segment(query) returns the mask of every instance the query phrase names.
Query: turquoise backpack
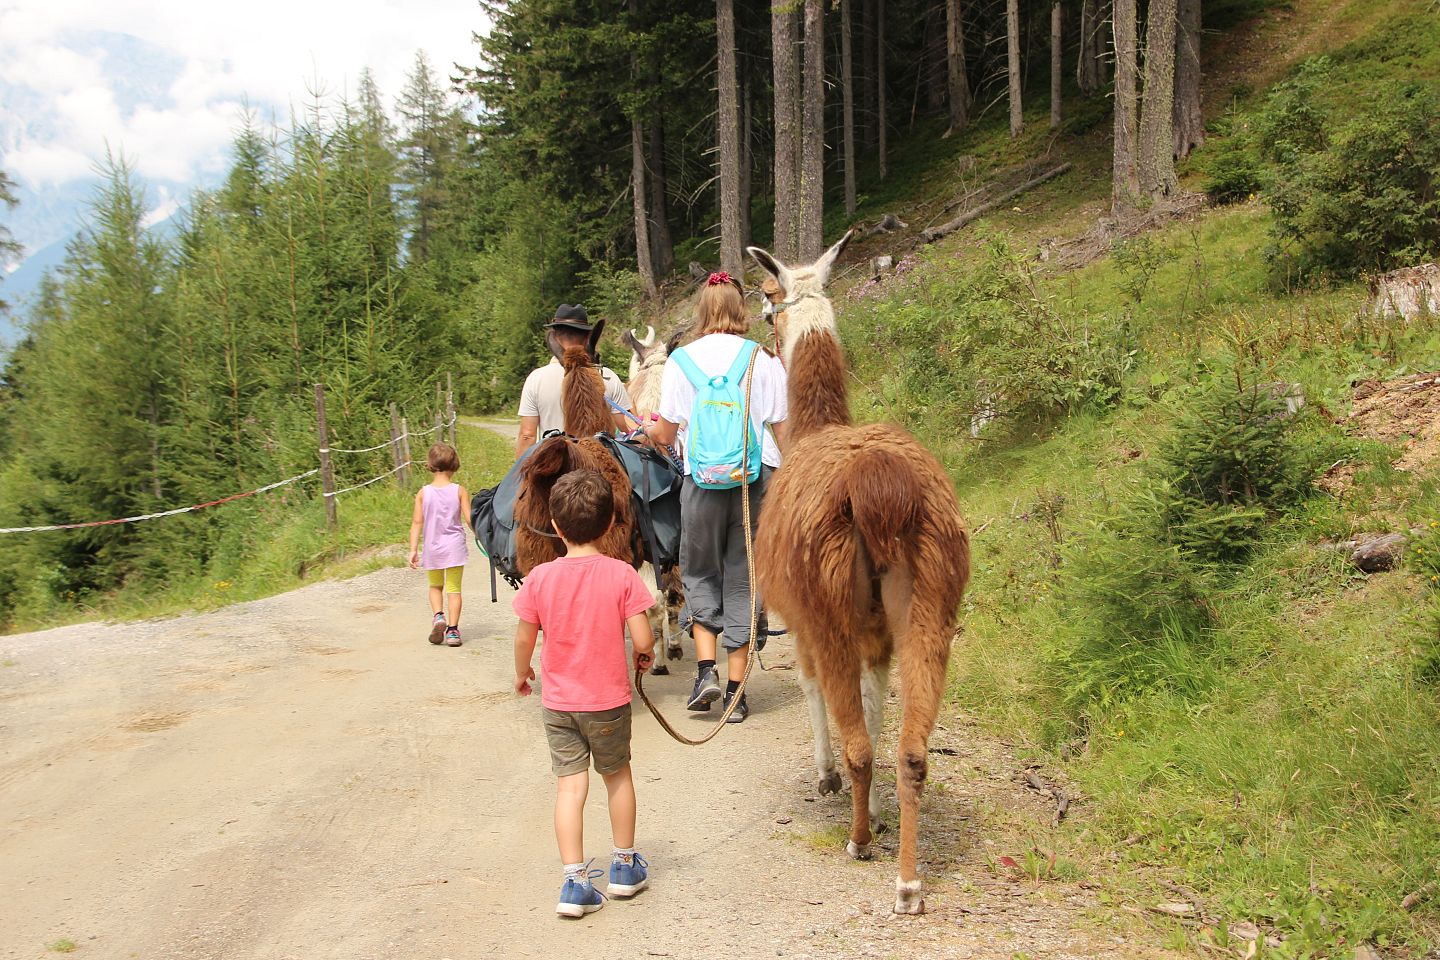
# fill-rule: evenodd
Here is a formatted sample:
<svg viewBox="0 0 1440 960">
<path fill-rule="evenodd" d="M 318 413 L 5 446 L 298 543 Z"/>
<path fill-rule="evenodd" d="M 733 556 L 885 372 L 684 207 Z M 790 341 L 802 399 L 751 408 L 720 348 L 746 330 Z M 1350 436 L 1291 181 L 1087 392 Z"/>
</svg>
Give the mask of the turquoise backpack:
<svg viewBox="0 0 1440 960">
<path fill-rule="evenodd" d="M 751 341 L 745 341 L 730 369 L 723 375 L 708 378 L 682 348 L 670 354 L 697 392 L 688 425 L 686 454 L 693 479 L 697 486 L 709 489 L 727 489 L 758 480 L 761 468 L 761 444 L 748 413 L 748 397 L 741 389 L 741 382 L 759 345 Z M 747 436 L 749 457 L 746 463 L 745 448 Z"/>
</svg>

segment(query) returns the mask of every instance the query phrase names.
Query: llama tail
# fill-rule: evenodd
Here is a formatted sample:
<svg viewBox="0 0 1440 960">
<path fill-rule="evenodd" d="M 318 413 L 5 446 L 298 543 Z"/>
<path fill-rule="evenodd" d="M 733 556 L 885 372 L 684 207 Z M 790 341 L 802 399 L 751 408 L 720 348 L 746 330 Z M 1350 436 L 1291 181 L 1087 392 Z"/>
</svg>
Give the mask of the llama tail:
<svg viewBox="0 0 1440 960">
<path fill-rule="evenodd" d="M 848 466 L 845 481 L 841 486 L 857 531 L 877 571 L 883 571 L 903 562 L 913 546 L 911 540 L 924 499 L 924 492 L 911 463 L 889 450 L 867 450 L 855 457 Z"/>
</svg>

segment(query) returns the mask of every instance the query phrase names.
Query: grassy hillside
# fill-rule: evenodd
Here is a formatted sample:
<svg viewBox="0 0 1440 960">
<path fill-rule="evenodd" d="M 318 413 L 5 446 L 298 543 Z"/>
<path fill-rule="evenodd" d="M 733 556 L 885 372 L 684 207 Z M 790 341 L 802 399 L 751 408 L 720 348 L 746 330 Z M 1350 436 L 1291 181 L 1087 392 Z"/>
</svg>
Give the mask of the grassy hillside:
<svg viewBox="0 0 1440 960">
<path fill-rule="evenodd" d="M 1403 448 L 1344 422 L 1359 383 L 1440 369 L 1440 323 L 1373 318 L 1363 281 L 1285 282 L 1285 244 L 1270 206 L 1258 199 L 1192 213 L 1130 239 L 1073 244 L 1107 205 L 1104 134 L 1082 107 L 1054 143 L 1036 131 L 1015 144 L 989 120 L 914 174 L 918 200 L 907 205 L 899 188 L 868 208 L 896 212 L 916 230 L 966 187 L 959 169 L 995 169 L 1049 152 L 1075 169 L 944 242 L 911 250 L 894 236 L 868 240 L 859 252 L 906 255 L 901 275 L 878 285 L 842 279 L 836 302 L 856 378 L 852 398 L 863 417 L 900 419 L 949 466 L 974 530 L 975 574 L 952 669 L 950 703 L 994 732 L 1018 740 L 1085 798 L 1083 815 L 1045 841 L 1084 865 L 1117 902 L 1140 906 L 1176 899 L 1173 883 L 1195 894 L 1209 917 L 1169 923 L 1175 944 L 1242 956 L 1226 925 L 1248 920 L 1282 939 L 1262 952 L 1277 956 L 1350 956 L 1361 941 L 1417 957 L 1440 942 L 1440 915 L 1430 897 L 1440 859 L 1440 709 L 1436 594 L 1440 486 L 1432 465 L 1394 466 Z M 1273 57 L 1244 71 L 1224 62 L 1212 74 L 1228 85 L 1207 146 L 1194 156 L 1184 182 L 1193 190 L 1214 179 L 1216 157 L 1250 164 L 1260 192 L 1269 177 L 1256 132 L 1275 118 L 1270 86 L 1303 74 L 1302 58 L 1325 53 L 1336 68 L 1318 98 L 1338 124 L 1363 122 L 1379 97 L 1406 84 L 1440 90 L 1440 20 L 1426 3 L 1295 2 L 1212 42 L 1235 55 Z M 1366 576 L 1327 542 L 1410 528 L 1422 529 L 1396 571 Z M 1217 506 L 1193 491 L 1213 466 L 1254 473 L 1265 493 Z M 1079 269 L 1060 266 L 1068 252 L 1100 243 L 1108 252 Z M 1269 397 L 1303 392 L 1305 408 L 1293 417 Z M 997 416 L 972 438 L 972 415 L 987 408 Z"/>
</svg>

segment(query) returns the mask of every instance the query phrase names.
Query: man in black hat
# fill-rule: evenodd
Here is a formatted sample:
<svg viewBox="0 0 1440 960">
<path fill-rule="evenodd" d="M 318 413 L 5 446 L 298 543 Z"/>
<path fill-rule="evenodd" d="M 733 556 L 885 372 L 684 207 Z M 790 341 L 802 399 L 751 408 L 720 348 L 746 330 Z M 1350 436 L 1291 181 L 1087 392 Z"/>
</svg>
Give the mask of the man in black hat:
<svg viewBox="0 0 1440 960">
<path fill-rule="evenodd" d="M 534 370 L 528 375 L 522 391 L 519 408 L 520 424 L 516 452 L 517 458 L 547 431 L 564 429 L 561 401 L 561 390 L 564 372 L 558 358 L 568 346 L 587 346 L 598 364 L 597 346 L 604 323 L 603 319 L 591 325 L 583 305 L 560 304 L 552 322 L 545 324 L 547 345 L 553 356 L 548 364 Z M 610 368 L 600 367 L 607 399 L 624 410 L 630 410 L 629 397 L 619 377 Z M 613 412 L 616 429 L 629 429 L 629 420 L 619 412 Z"/>
</svg>

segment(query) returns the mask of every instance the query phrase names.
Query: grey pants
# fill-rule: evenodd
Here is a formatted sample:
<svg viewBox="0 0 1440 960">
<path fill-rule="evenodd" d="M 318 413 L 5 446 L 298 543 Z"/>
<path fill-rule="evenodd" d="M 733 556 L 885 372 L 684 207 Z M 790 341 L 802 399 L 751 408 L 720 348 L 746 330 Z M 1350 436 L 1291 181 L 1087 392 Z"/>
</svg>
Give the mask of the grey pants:
<svg viewBox="0 0 1440 960">
<path fill-rule="evenodd" d="M 682 526 L 680 564 L 686 597 L 681 626 L 697 623 L 719 634 L 723 649 L 737 650 L 748 644 L 751 595 L 743 531 L 743 487 L 718 490 L 699 488 L 688 475 L 681 491 Z M 758 480 L 749 486 L 752 528 L 757 524 L 764 493 L 773 467 L 763 466 Z M 764 630 L 764 611 L 760 611 L 760 629 Z"/>
</svg>

